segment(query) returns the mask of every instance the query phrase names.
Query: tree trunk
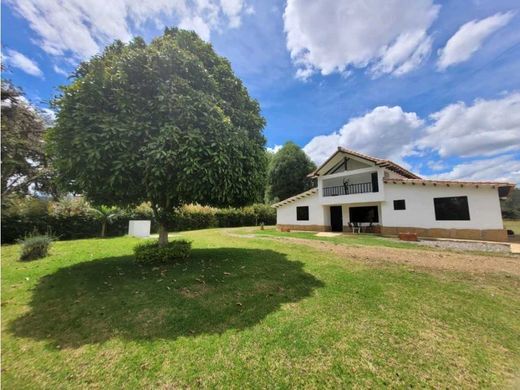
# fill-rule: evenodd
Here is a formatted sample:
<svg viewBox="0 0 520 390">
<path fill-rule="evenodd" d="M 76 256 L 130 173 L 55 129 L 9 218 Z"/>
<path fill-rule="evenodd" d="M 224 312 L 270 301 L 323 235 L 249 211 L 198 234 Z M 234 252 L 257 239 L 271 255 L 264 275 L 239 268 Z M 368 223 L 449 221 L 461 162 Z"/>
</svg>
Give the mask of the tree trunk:
<svg viewBox="0 0 520 390">
<path fill-rule="evenodd" d="M 101 235 L 101 237 L 105 237 L 106 229 L 106 222 L 102 222 Z"/>
<path fill-rule="evenodd" d="M 158 232 L 159 234 L 159 246 L 164 246 L 168 244 L 168 231 L 166 225 L 163 223 L 159 222 Z"/>
</svg>

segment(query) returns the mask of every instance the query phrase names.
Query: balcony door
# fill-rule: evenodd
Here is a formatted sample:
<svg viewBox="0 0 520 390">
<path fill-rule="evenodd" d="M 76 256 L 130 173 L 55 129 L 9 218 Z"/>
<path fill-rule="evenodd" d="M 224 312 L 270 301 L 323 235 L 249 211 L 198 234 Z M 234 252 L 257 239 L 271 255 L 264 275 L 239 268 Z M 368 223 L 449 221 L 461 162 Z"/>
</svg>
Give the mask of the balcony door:
<svg viewBox="0 0 520 390">
<path fill-rule="evenodd" d="M 342 232 L 343 230 L 342 206 L 332 206 L 331 205 L 330 210 L 331 230 L 334 232 Z"/>
</svg>

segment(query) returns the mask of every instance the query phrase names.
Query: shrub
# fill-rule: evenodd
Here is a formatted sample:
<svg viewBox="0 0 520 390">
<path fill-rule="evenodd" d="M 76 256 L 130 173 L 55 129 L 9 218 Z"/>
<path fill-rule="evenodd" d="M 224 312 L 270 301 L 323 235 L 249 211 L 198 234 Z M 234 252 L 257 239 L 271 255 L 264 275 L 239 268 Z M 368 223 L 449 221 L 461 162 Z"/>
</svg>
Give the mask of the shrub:
<svg viewBox="0 0 520 390">
<path fill-rule="evenodd" d="M 157 241 L 147 241 L 134 247 L 134 252 L 136 261 L 142 263 L 161 263 L 172 262 L 185 259 L 189 257 L 191 249 L 191 242 L 186 240 L 175 240 L 162 247 L 159 246 Z"/>
<path fill-rule="evenodd" d="M 1 239 L 2 243 L 11 243 L 33 231 L 46 232 L 50 230 L 61 240 L 98 237 L 101 222 L 98 216 L 94 215 L 90 206 L 80 197 L 69 199 L 64 199 L 58 202 L 51 202 L 30 198 L 18 199 L 3 209 L 1 224 L 2 232 Z M 258 204 L 241 208 L 225 208 L 221 209 L 197 205 L 185 205 L 175 212 L 169 219 L 168 226 L 171 231 L 179 231 L 219 227 L 234 227 L 260 225 L 271 225 L 276 223 L 276 211 L 268 205 Z M 144 203 L 135 208 L 119 210 L 111 219 L 111 223 L 106 225 L 106 236 L 120 236 L 128 233 L 128 220 L 143 219 L 152 220 L 152 232 L 156 231 L 157 225 L 153 219 L 152 210 L 148 204 Z"/>
<path fill-rule="evenodd" d="M 91 214 L 91 207 L 87 201 L 83 197 L 77 196 L 79 197 L 65 197 L 61 199 L 57 202 L 53 202 L 50 206 L 49 216 L 65 218 L 63 217 L 83 216 L 87 216 Z"/>
<path fill-rule="evenodd" d="M 34 233 L 27 236 L 22 240 L 18 240 L 21 246 L 20 261 L 26 261 L 33 260 L 41 258 L 46 257 L 50 248 L 51 244 L 55 239 L 50 235 L 45 234 L 41 235 L 37 233 Z"/>
</svg>

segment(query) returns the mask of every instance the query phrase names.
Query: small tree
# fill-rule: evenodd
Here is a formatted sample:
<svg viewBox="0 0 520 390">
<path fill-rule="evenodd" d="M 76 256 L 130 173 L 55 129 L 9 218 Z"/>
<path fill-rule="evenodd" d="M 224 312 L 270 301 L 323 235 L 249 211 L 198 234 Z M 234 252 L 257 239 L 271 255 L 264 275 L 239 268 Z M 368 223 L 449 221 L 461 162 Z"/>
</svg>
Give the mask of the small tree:
<svg viewBox="0 0 520 390">
<path fill-rule="evenodd" d="M 50 135 L 51 149 L 54 156 L 53 162 L 62 183 L 71 191 L 84 193 L 94 204 L 130 206 L 149 201 L 159 226 L 160 244 L 167 243 L 167 220 L 172 211 L 184 204 L 195 203 L 217 206 L 241 206 L 261 199 L 266 165 L 262 131 L 264 124 L 257 102 L 250 98 L 245 87 L 234 74 L 228 61 L 216 55 L 211 46 L 203 41 L 194 33 L 175 29 L 166 29 L 164 35 L 147 44 L 140 37 L 127 44 L 116 41 L 101 54 L 80 65 L 74 75 L 72 84 L 62 88 L 62 94 L 55 102 L 59 110 L 56 123 Z"/>
<path fill-rule="evenodd" d="M 302 192 L 312 187 L 312 181 L 306 176 L 316 168 L 314 164 L 300 147 L 291 142 L 287 142 L 272 158 L 269 167 L 268 179 L 270 198 L 276 200 L 282 200 Z"/>
<path fill-rule="evenodd" d="M 119 214 L 119 210 L 116 207 L 100 206 L 98 207 L 91 207 L 91 211 L 97 216 L 101 223 L 101 231 L 100 236 L 105 238 L 106 233 L 106 229 L 107 225 L 113 221 Z"/>
</svg>

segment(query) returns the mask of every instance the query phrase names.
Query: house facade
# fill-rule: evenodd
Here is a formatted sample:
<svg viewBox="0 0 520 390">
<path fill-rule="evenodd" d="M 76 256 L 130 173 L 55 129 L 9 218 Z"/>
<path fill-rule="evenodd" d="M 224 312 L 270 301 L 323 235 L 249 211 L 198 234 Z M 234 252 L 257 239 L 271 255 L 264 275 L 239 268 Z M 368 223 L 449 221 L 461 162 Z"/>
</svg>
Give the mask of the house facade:
<svg viewBox="0 0 520 390">
<path fill-rule="evenodd" d="M 495 241 L 507 241 L 507 232 L 504 228 L 501 214 L 500 199 L 508 196 L 514 187 L 514 183 L 498 182 L 453 181 L 425 180 L 397 164 L 388 160 L 379 159 L 339 147 L 336 152 L 315 171 L 309 175 L 317 179 L 317 187 L 274 204 L 277 211 L 277 227 L 284 230 L 340 231 L 361 231 L 392 235 L 407 232 L 416 233 L 420 237 L 471 239 Z"/>
</svg>

